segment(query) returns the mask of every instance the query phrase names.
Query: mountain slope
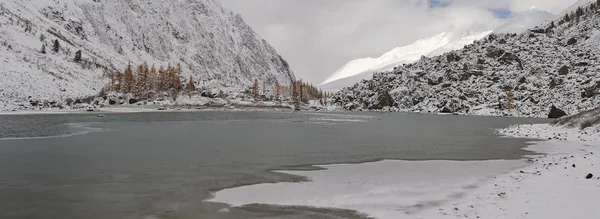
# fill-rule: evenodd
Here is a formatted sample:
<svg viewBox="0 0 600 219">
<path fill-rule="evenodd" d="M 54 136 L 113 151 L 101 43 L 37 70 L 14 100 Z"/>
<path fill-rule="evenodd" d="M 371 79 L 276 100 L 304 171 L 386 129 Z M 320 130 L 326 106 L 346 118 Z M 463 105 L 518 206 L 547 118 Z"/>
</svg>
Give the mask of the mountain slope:
<svg viewBox="0 0 600 219">
<path fill-rule="evenodd" d="M 338 90 L 346 86 L 352 85 L 363 79 L 370 78 L 374 72 L 388 71 L 399 65 L 404 64 L 411 63 L 426 55 L 437 52 L 442 53 L 456 49 L 473 42 L 474 40 L 479 39 L 490 33 L 489 31 L 479 32 L 472 32 L 468 31 L 460 34 L 454 33 L 444 33 L 428 38 L 416 41 L 415 43 L 402 47 L 398 47 L 385 54 L 378 58 L 369 58 L 353 60 L 337 71 L 325 82 L 320 87 L 327 90 Z"/>
<path fill-rule="evenodd" d="M 426 39 L 422 39 L 408 45 L 401 47 L 397 47 L 377 58 L 371 58 L 371 57 L 353 60 L 349 62 L 337 71 L 322 84 L 326 84 L 336 80 L 356 75 L 368 70 L 399 62 L 412 62 L 417 60 L 422 56 L 450 42 L 452 35 L 447 33 L 443 33 Z"/>
<path fill-rule="evenodd" d="M 217 0 L 144 1 L 140 0 L 116 1 L 58 0 L 54 1 L 38 0 L 12 0 L 2 3 L 0 10 L 0 78 L 0 110 L 22 109 L 30 107 L 30 101 L 60 102 L 67 98 L 78 98 L 97 94 L 108 81 L 106 76 L 124 68 L 129 63 L 138 64 L 145 62 L 159 66 L 181 63 L 183 71 L 183 79 L 193 75 L 199 87 L 219 89 L 227 93 L 240 92 L 250 86 L 255 79 L 272 86 L 275 81 L 288 85 L 295 78 L 287 63 L 267 42 L 262 39 L 237 15 L 224 9 Z M 82 61 L 74 61 L 75 52 L 82 50 Z M 54 51 L 54 40 L 59 40 L 58 51 Z M 44 44 L 47 51 L 45 55 L 40 51 Z"/>
<path fill-rule="evenodd" d="M 481 39 L 491 33 L 522 33 L 541 24 L 545 21 L 550 20 L 555 17 L 552 13 L 534 8 L 532 8 L 508 19 L 504 24 L 493 31 L 483 31 L 479 32 L 466 30 L 449 33 L 445 33 L 426 39 L 420 40 L 413 44 L 403 47 L 397 48 L 376 59 L 370 58 L 353 60 L 347 64 L 335 73 L 326 82 L 321 85 L 322 89 L 336 91 L 344 87 L 352 85 L 364 79 L 370 78 L 374 72 L 391 71 L 393 67 L 414 62 L 423 56 L 431 57 L 462 48 L 466 45 L 473 43 L 473 41 Z M 412 48 L 409 54 L 400 48 Z M 386 54 L 394 54 L 393 56 Z"/>
<path fill-rule="evenodd" d="M 554 106 L 570 113 L 578 112 L 600 105 L 600 78 L 598 74 L 600 63 L 600 14 L 590 5 L 585 5 L 585 12 L 580 17 L 565 23 L 560 22 L 553 26 L 544 26 L 547 32 L 528 32 L 521 34 L 493 34 L 462 49 L 431 58 L 424 58 L 411 65 L 405 67 L 399 66 L 393 71 L 375 74 L 373 78 L 344 89 L 334 95 L 333 101 L 347 109 L 383 109 L 438 113 L 451 113 L 485 115 L 505 115 L 539 117 L 546 117 Z"/>
</svg>

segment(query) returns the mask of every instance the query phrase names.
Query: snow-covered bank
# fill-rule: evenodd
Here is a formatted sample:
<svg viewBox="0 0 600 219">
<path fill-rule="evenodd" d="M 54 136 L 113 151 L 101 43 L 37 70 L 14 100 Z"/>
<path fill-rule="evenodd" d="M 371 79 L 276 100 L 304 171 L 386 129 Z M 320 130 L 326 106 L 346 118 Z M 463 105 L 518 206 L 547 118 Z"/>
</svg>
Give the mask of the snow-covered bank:
<svg viewBox="0 0 600 219">
<path fill-rule="evenodd" d="M 128 106 L 99 108 L 83 109 L 52 109 L 32 110 L 10 111 L 0 111 L 0 115 L 42 115 L 65 114 L 94 114 L 103 115 L 103 113 L 135 113 L 158 112 L 190 112 L 213 111 L 294 111 L 291 107 L 275 105 L 274 106 L 268 105 L 233 105 L 226 107 L 225 106 L 217 107 L 206 106 L 206 107 L 199 106 L 195 107 L 175 105 L 163 106 L 133 106 Z"/>
<path fill-rule="evenodd" d="M 558 127 L 546 124 L 520 125 L 500 130 L 499 133 L 510 137 L 527 138 L 545 140 L 533 142 L 527 149 L 541 154 L 518 161 L 497 160 L 493 161 L 397 161 L 388 160 L 374 163 L 329 165 L 321 166 L 326 170 L 310 171 L 280 171 L 284 173 L 304 176 L 310 179 L 310 182 L 264 184 L 252 185 L 218 191 L 210 201 L 229 203 L 233 206 L 242 206 L 255 203 L 290 206 L 310 206 L 322 208 L 337 208 L 354 210 L 372 217 L 384 219 L 391 218 L 542 218 L 594 218 L 600 215 L 600 208 L 596 208 L 600 190 L 600 150 L 600 130 L 598 126 L 583 130 Z"/>
<path fill-rule="evenodd" d="M 596 207 L 600 194 L 600 138 L 600 133 L 598 127 L 587 130 L 570 129 L 543 124 L 523 125 L 500 130 L 500 133 L 512 137 L 516 137 L 548 140 L 536 143 L 526 149 L 546 154 L 528 159 L 531 164 L 527 167 L 510 173 L 496 177 L 488 183 L 466 196 L 462 200 L 453 202 L 434 211 L 425 212 L 417 218 L 536 218 L 544 219 L 563 218 L 595 218 L 600 217 L 600 208 Z"/>
</svg>

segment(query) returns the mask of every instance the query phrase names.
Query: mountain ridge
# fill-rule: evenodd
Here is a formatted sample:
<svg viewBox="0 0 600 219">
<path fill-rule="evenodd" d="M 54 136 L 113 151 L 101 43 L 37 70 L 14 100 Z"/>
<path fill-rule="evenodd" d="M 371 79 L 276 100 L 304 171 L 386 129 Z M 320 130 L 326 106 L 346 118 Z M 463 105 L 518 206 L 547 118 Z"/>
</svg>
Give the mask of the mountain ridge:
<svg viewBox="0 0 600 219">
<path fill-rule="evenodd" d="M 141 1 L 137 0 L 112 2 L 75 0 L 47 1 L 41 0 L 13 0 L 2 3 L 0 18 L 0 42 L 8 46 L 0 46 L 0 59 L 4 63 L 0 75 L 4 79 L 0 84 L 0 110 L 31 109 L 30 101 L 64 102 L 66 98 L 80 98 L 95 95 L 109 82 L 107 75 L 124 68 L 130 63 L 137 65 L 145 62 L 151 65 L 163 66 L 181 63 L 183 71 L 181 80 L 193 76 L 198 87 L 206 89 L 218 89 L 225 93 L 234 95 L 249 88 L 256 79 L 272 87 L 276 83 L 289 84 L 296 79 L 287 62 L 263 39 L 244 22 L 241 16 L 225 9 L 215 0 Z M 73 61 L 76 51 L 82 51 L 82 63 Z M 52 51 L 55 39 L 60 43 L 58 52 Z M 41 54 L 41 47 L 46 47 L 49 53 Z"/>
</svg>

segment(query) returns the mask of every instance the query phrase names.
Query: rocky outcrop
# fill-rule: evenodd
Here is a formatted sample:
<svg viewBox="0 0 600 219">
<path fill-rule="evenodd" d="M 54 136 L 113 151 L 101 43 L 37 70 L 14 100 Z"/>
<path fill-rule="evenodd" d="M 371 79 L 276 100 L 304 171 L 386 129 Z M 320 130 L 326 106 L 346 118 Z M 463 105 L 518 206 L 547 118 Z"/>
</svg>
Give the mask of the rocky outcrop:
<svg viewBox="0 0 600 219">
<path fill-rule="evenodd" d="M 551 117 L 558 117 L 600 106 L 600 75 L 598 75 L 600 63 L 600 34 L 597 30 L 600 22 L 600 13 L 589 13 L 577 20 L 565 23 L 557 22 L 550 32 L 545 31 L 537 33 L 531 32 L 520 34 L 493 34 L 461 49 L 436 57 L 424 57 L 411 65 L 397 66 L 393 71 L 374 73 L 372 80 L 365 80 L 350 87 L 345 88 L 333 95 L 332 102 L 341 106 L 351 105 L 356 110 L 379 109 L 368 106 L 378 106 L 378 99 L 373 97 L 388 89 L 395 104 L 391 110 L 436 113 L 449 113 L 483 115 L 536 117 L 548 117 L 548 106 L 555 104 L 561 108 L 555 110 Z M 577 36 L 575 43 L 565 46 L 573 36 Z"/>
</svg>

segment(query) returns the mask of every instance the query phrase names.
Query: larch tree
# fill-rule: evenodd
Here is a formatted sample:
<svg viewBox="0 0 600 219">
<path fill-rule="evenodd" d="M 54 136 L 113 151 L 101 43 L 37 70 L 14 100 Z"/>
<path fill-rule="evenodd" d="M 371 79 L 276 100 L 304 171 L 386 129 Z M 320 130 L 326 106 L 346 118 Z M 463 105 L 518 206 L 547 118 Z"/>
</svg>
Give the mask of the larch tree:
<svg viewBox="0 0 600 219">
<path fill-rule="evenodd" d="M 182 85 L 180 77 L 181 77 L 182 71 L 182 67 L 180 63 L 179 62 L 174 70 L 172 78 L 172 83 L 173 88 L 177 91 L 181 91 L 182 89 Z"/>
<path fill-rule="evenodd" d="M 135 84 L 132 91 L 135 97 L 141 98 L 147 91 L 146 88 L 146 84 L 148 81 L 148 73 L 147 66 L 143 64 L 139 64 L 136 71 L 136 77 Z"/>
<path fill-rule="evenodd" d="M 298 81 L 293 81 L 291 85 L 291 91 L 292 101 L 295 107 L 295 108 L 299 108 L 300 106 L 299 94 L 298 90 L 299 86 L 297 85 L 299 85 Z"/>
<path fill-rule="evenodd" d="M 278 81 L 276 81 L 275 84 L 275 96 L 276 100 L 280 100 L 281 88 L 281 87 Z"/>
<path fill-rule="evenodd" d="M 122 87 L 122 92 L 124 93 L 128 93 L 132 92 L 133 88 L 135 85 L 135 76 L 131 66 L 131 64 L 129 64 L 124 73 L 124 83 Z"/>
<path fill-rule="evenodd" d="M 168 76 L 167 71 L 162 65 L 158 71 L 158 76 L 159 74 L 157 81 L 157 89 L 161 91 L 163 91 L 167 89 L 167 80 Z"/>
<path fill-rule="evenodd" d="M 148 79 L 147 90 L 154 91 L 157 89 L 157 84 L 156 86 L 158 75 L 158 73 L 156 68 L 154 64 L 153 64 L 150 69 L 148 75 Z"/>
<path fill-rule="evenodd" d="M 508 88 L 506 91 L 507 101 L 507 106 L 509 110 L 513 110 L 515 106 L 514 101 L 514 95 L 513 90 L 512 88 Z"/>
<path fill-rule="evenodd" d="M 252 94 L 255 100 L 257 100 L 259 96 L 259 84 L 257 79 L 255 79 L 255 80 L 252 87 Z"/>
<path fill-rule="evenodd" d="M 112 84 L 115 91 L 120 92 L 123 84 L 123 73 L 122 73 L 118 71 L 114 74 L 112 82 Z"/>
<path fill-rule="evenodd" d="M 186 88 L 188 92 L 192 92 L 196 90 L 196 89 L 193 77 L 191 76 L 190 76 L 186 86 Z"/>
</svg>

